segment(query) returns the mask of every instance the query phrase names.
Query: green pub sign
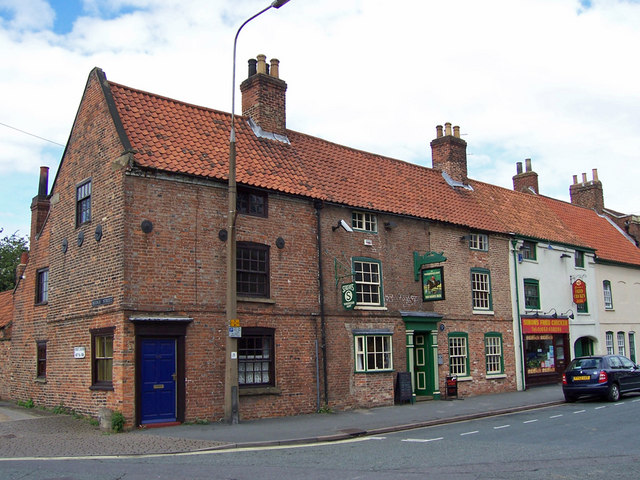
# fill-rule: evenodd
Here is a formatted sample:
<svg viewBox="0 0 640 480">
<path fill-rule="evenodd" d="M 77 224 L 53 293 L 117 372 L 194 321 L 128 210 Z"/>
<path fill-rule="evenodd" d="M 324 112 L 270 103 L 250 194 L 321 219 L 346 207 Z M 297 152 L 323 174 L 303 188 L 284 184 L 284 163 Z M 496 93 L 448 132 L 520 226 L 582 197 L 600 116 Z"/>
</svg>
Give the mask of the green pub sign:
<svg viewBox="0 0 640 480">
<path fill-rule="evenodd" d="M 351 283 L 346 283 L 341 286 L 342 296 L 342 304 L 345 309 L 349 310 L 354 308 L 356 304 L 356 286 L 355 281 Z"/>
<path fill-rule="evenodd" d="M 443 267 L 435 267 L 422 270 L 422 283 L 423 301 L 428 301 L 445 300 L 445 287 L 443 273 Z"/>
</svg>

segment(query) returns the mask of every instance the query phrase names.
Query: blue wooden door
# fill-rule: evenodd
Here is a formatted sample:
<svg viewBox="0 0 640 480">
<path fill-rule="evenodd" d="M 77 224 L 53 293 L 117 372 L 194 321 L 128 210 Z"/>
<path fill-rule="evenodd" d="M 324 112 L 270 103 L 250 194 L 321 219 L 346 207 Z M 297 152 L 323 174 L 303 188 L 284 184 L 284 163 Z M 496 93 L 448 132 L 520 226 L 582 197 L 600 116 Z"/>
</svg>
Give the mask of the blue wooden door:
<svg viewBox="0 0 640 480">
<path fill-rule="evenodd" d="M 176 421 L 176 339 L 143 339 L 141 343 L 142 366 L 141 379 L 142 384 L 141 407 L 141 423 L 156 423 Z"/>
</svg>

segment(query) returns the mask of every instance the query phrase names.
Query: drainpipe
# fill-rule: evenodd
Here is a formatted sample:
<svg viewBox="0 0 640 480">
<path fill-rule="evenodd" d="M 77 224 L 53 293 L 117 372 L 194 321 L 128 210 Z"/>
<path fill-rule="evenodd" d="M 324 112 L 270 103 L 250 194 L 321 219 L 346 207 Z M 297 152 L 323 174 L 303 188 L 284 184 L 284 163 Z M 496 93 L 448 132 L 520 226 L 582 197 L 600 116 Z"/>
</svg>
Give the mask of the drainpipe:
<svg viewBox="0 0 640 480">
<path fill-rule="evenodd" d="M 515 276 L 516 313 L 518 328 L 518 341 L 520 353 L 519 357 L 521 372 L 521 376 L 522 390 L 526 390 L 525 377 L 524 354 L 520 311 L 519 290 L 518 270 L 517 247 L 517 240 L 512 238 L 511 242 L 513 249 L 514 272 Z"/>
<path fill-rule="evenodd" d="M 322 253 L 321 218 L 320 213 L 323 206 L 322 201 L 318 200 L 314 202 L 317 222 L 317 243 L 318 265 L 319 296 L 321 327 L 321 347 L 323 364 L 324 396 L 324 404 L 328 406 L 328 389 L 327 366 L 326 330 L 326 326 L 324 306 L 324 289 L 322 259 Z"/>
</svg>

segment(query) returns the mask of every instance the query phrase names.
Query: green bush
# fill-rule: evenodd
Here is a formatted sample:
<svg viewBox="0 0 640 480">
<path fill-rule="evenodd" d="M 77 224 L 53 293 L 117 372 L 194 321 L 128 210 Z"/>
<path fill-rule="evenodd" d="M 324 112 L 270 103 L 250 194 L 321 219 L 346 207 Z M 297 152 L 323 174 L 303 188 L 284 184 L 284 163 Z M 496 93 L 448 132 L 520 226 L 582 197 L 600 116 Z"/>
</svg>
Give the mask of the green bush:
<svg viewBox="0 0 640 480">
<path fill-rule="evenodd" d="M 112 431 L 118 433 L 118 432 L 122 432 L 124 430 L 125 420 L 124 415 L 119 411 L 114 411 L 112 415 L 111 421 L 111 425 Z"/>
</svg>

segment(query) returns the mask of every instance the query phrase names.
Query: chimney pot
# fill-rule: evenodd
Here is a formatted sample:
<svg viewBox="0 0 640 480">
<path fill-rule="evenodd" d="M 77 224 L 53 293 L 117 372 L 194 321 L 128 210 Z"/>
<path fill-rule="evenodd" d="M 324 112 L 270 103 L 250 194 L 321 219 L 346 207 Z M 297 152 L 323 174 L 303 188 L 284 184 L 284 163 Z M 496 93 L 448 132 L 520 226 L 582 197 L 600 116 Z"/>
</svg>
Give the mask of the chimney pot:
<svg viewBox="0 0 640 480">
<path fill-rule="evenodd" d="M 48 176 L 49 168 L 45 166 L 40 166 L 40 173 L 38 193 L 38 197 L 46 197 L 48 193 Z"/>
<path fill-rule="evenodd" d="M 274 58 L 275 59 L 271 59 L 270 63 L 271 63 L 270 75 L 275 78 L 279 78 L 279 60 Z"/>
<path fill-rule="evenodd" d="M 260 74 L 267 74 L 267 72 L 266 55 L 262 54 L 258 55 L 257 56 L 257 73 Z"/>
<path fill-rule="evenodd" d="M 573 175 L 573 183 L 575 186 L 578 182 L 578 177 L 577 175 Z"/>
<path fill-rule="evenodd" d="M 447 136 L 451 136 L 452 134 L 452 127 L 450 122 L 446 122 L 448 123 L 445 123 L 445 135 Z"/>
<path fill-rule="evenodd" d="M 531 164 L 531 160 L 532 159 L 528 158 L 526 159 L 525 160 L 525 166 L 526 172 L 531 172 L 532 170 Z"/>
<path fill-rule="evenodd" d="M 453 129 L 453 135 L 458 138 L 460 138 L 460 127 L 458 126 L 454 126 Z"/>
<path fill-rule="evenodd" d="M 595 169 L 592 169 L 593 180 L 594 182 L 598 181 L 598 176 L 597 169 L 593 168 Z"/>
<path fill-rule="evenodd" d="M 587 183 L 587 176 L 585 172 L 583 172 L 582 175 L 582 183 L 585 184 Z"/>
<path fill-rule="evenodd" d="M 523 172 L 523 166 L 522 162 L 517 162 L 516 165 L 517 170 L 517 174 L 522 174 Z"/>
<path fill-rule="evenodd" d="M 436 126 L 437 138 L 441 138 L 443 135 L 443 127 L 442 125 L 438 125 Z"/>
<path fill-rule="evenodd" d="M 257 60 L 252 58 L 248 60 L 248 79 L 257 73 Z"/>
</svg>

